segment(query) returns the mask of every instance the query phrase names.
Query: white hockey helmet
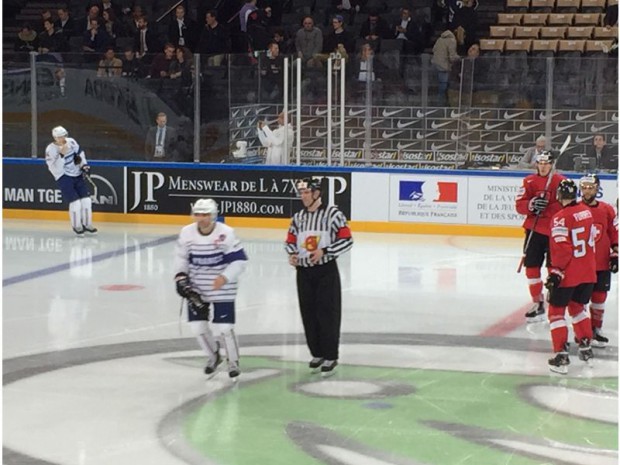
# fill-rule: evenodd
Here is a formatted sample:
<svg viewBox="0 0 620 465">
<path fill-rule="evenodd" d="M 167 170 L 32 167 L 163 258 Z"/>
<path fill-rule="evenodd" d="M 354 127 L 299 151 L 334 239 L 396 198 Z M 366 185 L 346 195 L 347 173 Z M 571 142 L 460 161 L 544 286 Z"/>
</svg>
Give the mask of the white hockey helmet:
<svg viewBox="0 0 620 465">
<path fill-rule="evenodd" d="M 61 126 L 57 126 L 52 129 L 52 134 L 53 138 L 65 137 L 68 136 L 68 132 L 65 128 Z"/>
<path fill-rule="evenodd" d="M 198 199 L 192 206 L 192 214 L 203 214 L 210 215 L 214 218 L 216 218 L 218 214 L 218 207 L 216 202 L 212 199 Z"/>
</svg>

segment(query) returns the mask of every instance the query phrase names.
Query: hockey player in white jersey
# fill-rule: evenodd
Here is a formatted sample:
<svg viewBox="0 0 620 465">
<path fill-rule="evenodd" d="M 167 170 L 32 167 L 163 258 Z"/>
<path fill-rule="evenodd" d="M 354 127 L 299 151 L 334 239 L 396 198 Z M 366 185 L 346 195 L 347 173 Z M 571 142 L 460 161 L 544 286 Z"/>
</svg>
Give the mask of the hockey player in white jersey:
<svg viewBox="0 0 620 465">
<path fill-rule="evenodd" d="M 188 320 L 192 331 L 208 358 L 208 363 L 204 370 L 207 375 L 213 375 L 221 361 L 219 350 L 221 345 L 225 348 L 228 361 L 228 372 L 231 379 L 235 380 L 240 374 L 238 345 L 234 330 L 235 318 L 235 302 L 239 277 L 246 268 L 247 257 L 243 248 L 233 229 L 229 226 L 216 221 L 218 212 L 216 202 L 211 199 L 199 199 L 192 207 L 192 212 L 195 222 L 181 229 L 177 244 L 175 258 L 175 278 L 177 292 L 188 301 Z"/>
<path fill-rule="evenodd" d="M 68 137 L 68 132 L 63 126 L 57 126 L 51 131 L 54 141 L 47 146 L 45 154 L 47 166 L 57 182 L 63 197 L 69 204 L 69 209 L 71 225 L 74 231 L 79 237 L 83 237 L 85 232 L 96 234 L 97 230 L 92 223 L 92 201 L 83 174 L 88 174 L 90 169 L 83 151 L 75 139 Z"/>
</svg>

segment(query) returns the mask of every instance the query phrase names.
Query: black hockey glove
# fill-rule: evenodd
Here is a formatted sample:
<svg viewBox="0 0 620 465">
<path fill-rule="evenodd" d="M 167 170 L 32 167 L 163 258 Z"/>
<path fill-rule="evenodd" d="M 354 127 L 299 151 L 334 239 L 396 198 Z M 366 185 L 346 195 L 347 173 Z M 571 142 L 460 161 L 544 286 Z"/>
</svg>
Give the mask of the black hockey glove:
<svg viewBox="0 0 620 465">
<path fill-rule="evenodd" d="M 74 164 L 76 165 L 80 165 L 82 161 L 82 157 L 78 154 L 77 153 L 74 157 Z"/>
<path fill-rule="evenodd" d="M 203 301 L 199 293 L 192 289 L 187 273 L 180 273 L 175 276 L 177 293 L 182 297 L 187 299 L 199 314 L 204 314 L 208 320 L 209 318 L 209 310 L 210 306 L 208 302 Z"/>
<path fill-rule="evenodd" d="M 610 256 L 609 266 L 612 273 L 617 273 L 619 269 L 618 257 L 618 253 L 616 252 L 612 252 Z"/>
<path fill-rule="evenodd" d="M 81 171 L 86 175 L 89 175 L 90 173 L 90 167 L 89 165 L 85 165 L 81 167 Z"/>
<path fill-rule="evenodd" d="M 530 200 L 529 205 L 529 210 L 535 214 L 535 215 L 539 215 L 545 210 L 549 203 L 547 199 L 539 197 L 535 197 Z"/>
<path fill-rule="evenodd" d="M 560 270 L 552 269 L 545 282 L 545 286 L 551 293 L 554 289 L 558 288 L 563 278 L 563 274 Z"/>
</svg>

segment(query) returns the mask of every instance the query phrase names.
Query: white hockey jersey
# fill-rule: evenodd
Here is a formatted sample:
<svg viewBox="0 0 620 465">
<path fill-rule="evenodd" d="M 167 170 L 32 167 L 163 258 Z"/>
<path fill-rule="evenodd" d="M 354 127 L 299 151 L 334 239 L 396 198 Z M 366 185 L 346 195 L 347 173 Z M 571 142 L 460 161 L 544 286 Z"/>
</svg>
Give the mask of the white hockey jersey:
<svg viewBox="0 0 620 465">
<path fill-rule="evenodd" d="M 66 137 L 67 153 L 62 157 L 60 147 L 54 143 L 50 143 L 46 148 L 45 157 L 47 165 L 55 180 L 57 180 L 64 175 L 75 177 L 82 175 L 81 167 L 87 164 L 86 158 L 84 153 L 75 139 Z M 79 164 L 75 165 L 75 156 L 79 154 L 82 160 Z"/>
<path fill-rule="evenodd" d="M 241 244 L 231 227 L 218 222 L 212 232 L 208 235 L 201 234 L 196 223 L 185 226 L 180 232 L 176 248 L 175 267 L 175 275 L 182 272 L 188 274 L 192 287 L 201 294 L 204 301 L 213 302 L 233 301 L 236 297 L 239 275 L 246 269 L 247 257 Z M 227 281 L 219 290 L 213 290 L 213 284 L 218 275 L 223 275 Z"/>
</svg>

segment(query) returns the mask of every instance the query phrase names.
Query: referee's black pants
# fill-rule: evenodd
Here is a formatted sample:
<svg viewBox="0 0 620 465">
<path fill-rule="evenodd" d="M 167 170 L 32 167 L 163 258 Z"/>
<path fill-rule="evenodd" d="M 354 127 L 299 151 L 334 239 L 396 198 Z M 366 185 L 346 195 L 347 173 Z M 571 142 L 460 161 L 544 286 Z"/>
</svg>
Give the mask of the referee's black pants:
<svg viewBox="0 0 620 465">
<path fill-rule="evenodd" d="M 307 344 L 312 356 L 329 360 L 339 360 L 339 344 L 341 320 L 341 286 L 339 273 L 336 261 L 332 260 L 326 264 L 309 267 L 297 267 L 297 286 L 299 303 Z"/>
</svg>

